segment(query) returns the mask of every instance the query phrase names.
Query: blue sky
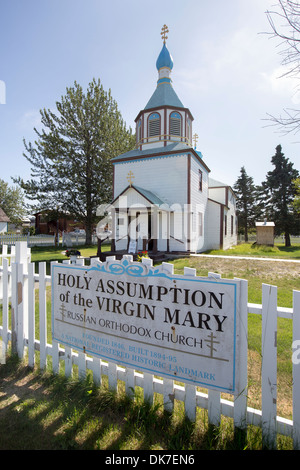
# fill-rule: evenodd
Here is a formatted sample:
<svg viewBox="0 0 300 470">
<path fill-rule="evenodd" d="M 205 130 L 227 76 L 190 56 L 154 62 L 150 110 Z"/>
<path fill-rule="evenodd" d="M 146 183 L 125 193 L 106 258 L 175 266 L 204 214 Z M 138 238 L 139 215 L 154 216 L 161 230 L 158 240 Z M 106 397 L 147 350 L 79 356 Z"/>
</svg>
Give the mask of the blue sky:
<svg viewBox="0 0 300 470">
<path fill-rule="evenodd" d="M 284 108 L 299 107 L 300 95 L 295 94 L 295 82 L 291 79 L 279 78 L 283 71 L 276 41 L 261 33 L 271 30 L 265 13 L 277 0 L 217 0 L 210 2 L 203 0 L 90 0 L 0 0 L 0 80 L 2 84 L 2 101 L 0 96 L 0 178 L 13 185 L 11 177 L 20 176 L 26 179 L 30 177 L 30 165 L 22 154 L 24 150 L 23 138 L 30 142 L 36 138 L 32 128 L 40 125 L 39 109 L 55 109 L 55 104 L 75 80 L 85 88 L 93 78 L 100 79 L 105 89 L 110 89 L 128 126 L 134 127 L 134 119 L 145 106 L 155 89 L 157 80 L 156 60 L 162 47 L 160 32 L 165 23 L 169 28 L 167 45 L 175 63 L 171 76 L 174 88 L 185 107 L 189 108 L 194 118 L 193 132 L 199 135 L 197 147 L 211 171 L 211 177 L 231 185 L 237 180 L 242 165 L 258 185 L 265 179 L 267 171 L 272 170 L 271 159 L 278 144 L 282 145 L 285 154 L 300 170 L 299 143 L 296 135 L 282 136 L 264 121 L 268 113 L 279 116 Z M 5 86 L 5 103 L 3 97 L 3 82 Z"/>
</svg>

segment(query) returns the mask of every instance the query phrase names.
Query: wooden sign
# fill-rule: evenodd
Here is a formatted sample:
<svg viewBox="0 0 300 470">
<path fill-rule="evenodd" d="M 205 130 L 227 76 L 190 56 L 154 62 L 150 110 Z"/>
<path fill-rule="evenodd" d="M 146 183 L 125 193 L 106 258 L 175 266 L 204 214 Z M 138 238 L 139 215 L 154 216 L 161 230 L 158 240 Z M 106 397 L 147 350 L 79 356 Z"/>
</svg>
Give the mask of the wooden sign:
<svg viewBox="0 0 300 470">
<path fill-rule="evenodd" d="M 136 253 L 137 247 L 137 241 L 135 240 L 130 240 L 129 244 L 128 253 Z"/>
<path fill-rule="evenodd" d="M 59 264 L 52 265 L 52 325 L 53 339 L 77 350 L 135 369 L 184 382 L 229 393 L 237 393 L 239 389 L 239 353 L 241 344 L 240 337 L 240 280 L 202 278 L 195 276 L 171 275 L 155 267 L 125 260 L 119 261 L 110 261 L 94 265 L 90 267 Z"/>
</svg>

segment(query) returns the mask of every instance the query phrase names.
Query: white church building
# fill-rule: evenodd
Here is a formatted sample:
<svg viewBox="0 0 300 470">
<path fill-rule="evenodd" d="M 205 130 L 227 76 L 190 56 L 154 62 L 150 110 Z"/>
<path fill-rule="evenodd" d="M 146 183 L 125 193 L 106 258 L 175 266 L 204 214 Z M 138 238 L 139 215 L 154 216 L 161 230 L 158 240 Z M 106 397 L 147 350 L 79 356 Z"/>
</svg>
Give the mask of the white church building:
<svg viewBox="0 0 300 470">
<path fill-rule="evenodd" d="M 173 87 L 171 77 L 173 66 L 173 60 L 166 44 L 167 26 L 162 29 L 163 46 L 156 63 L 158 78 L 156 89 L 146 105 L 136 116 L 136 148 L 112 159 L 113 167 L 113 200 L 110 207 L 112 226 L 112 252 L 135 252 L 146 250 L 153 253 L 198 253 L 211 249 L 228 248 L 237 243 L 237 231 L 236 198 L 230 186 L 210 178 L 210 170 L 201 153 L 192 145 L 193 133 L 192 129 L 193 117 L 190 110 L 183 105 Z"/>
</svg>

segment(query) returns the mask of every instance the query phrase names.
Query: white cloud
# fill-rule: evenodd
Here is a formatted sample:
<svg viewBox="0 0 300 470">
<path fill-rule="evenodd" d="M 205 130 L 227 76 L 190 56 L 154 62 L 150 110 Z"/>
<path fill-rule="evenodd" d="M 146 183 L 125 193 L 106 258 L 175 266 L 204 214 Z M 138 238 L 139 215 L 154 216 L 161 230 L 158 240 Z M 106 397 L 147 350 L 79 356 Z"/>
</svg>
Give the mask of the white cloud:
<svg viewBox="0 0 300 470">
<path fill-rule="evenodd" d="M 269 91 L 277 95 L 283 96 L 291 100 L 292 104 L 300 104 L 300 90 L 299 88 L 300 84 L 299 79 L 285 76 L 288 71 L 288 67 L 281 66 L 276 68 L 269 72 L 265 72 L 261 73 L 262 80 L 261 85 L 261 89 L 264 91 Z"/>
<path fill-rule="evenodd" d="M 20 118 L 18 122 L 19 125 L 22 130 L 33 130 L 34 127 L 38 127 L 41 123 L 41 118 L 39 110 L 32 109 L 25 112 Z"/>
</svg>

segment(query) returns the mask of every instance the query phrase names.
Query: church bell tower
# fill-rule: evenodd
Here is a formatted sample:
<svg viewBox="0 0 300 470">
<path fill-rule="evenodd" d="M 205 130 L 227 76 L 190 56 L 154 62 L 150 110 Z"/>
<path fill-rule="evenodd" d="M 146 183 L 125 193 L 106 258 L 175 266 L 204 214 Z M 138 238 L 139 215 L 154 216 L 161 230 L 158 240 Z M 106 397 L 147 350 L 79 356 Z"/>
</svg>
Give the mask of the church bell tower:
<svg viewBox="0 0 300 470">
<path fill-rule="evenodd" d="M 173 59 L 168 49 L 166 44 L 168 29 L 164 24 L 161 34 L 163 41 L 163 46 L 156 62 L 156 66 L 158 73 L 157 85 L 155 90 L 145 107 L 138 115 L 136 119 L 136 133 L 137 139 L 136 144 L 136 148 L 140 150 L 149 150 L 153 148 L 166 147 L 171 144 L 180 142 L 192 147 L 192 124 L 193 118 L 189 110 L 185 108 L 175 91 L 172 84 L 171 75 L 173 67 Z"/>
</svg>

